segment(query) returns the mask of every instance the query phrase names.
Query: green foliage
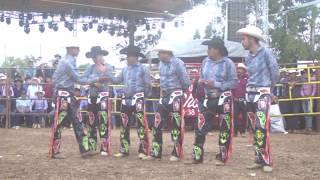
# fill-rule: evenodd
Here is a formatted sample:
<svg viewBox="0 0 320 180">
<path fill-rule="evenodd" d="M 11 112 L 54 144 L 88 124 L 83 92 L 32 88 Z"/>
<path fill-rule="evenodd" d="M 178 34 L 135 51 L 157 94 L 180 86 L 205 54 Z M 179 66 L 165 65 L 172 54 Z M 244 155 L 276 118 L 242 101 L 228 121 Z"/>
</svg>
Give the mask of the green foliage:
<svg viewBox="0 0 320 180">
<path fill-rule="evenodd" d="M 27 56 L 23 58 L 17 58 L 10 56 L 11 57 L 6 57 L 4 61 L 1 66 L 3 68 L 20 67 L 28 67 L 28 62 L 31 61 L 35 63 L 39 60 L 32 56 Z"/>
<path fill-rule="evenodd" d="M 197 28 L 193 37 L 194 40 L 199 39 L 201 39 L 200 33 L 198 29 Z"/>
<path fill-rule="evenodd" d="M 213 25 L 211 21 L 206 27 L 205 30 L 205 34 L 204 39 L 211 39 L 213 35 Z"/>
<path fill-rule="evenodd" d="M 272 39 L 271 46 L 275 48 L 278 52 L 279 57 L 279 61 L 283 63 L 288 62 L 296 62 L 296 60 L 309 59 L 320 59 L 319 37 L 315 32 L 319 32 L 319 26 L 320 25 L 316 26 L 316 21 L 320 14 L 320 10 L 316 6 L 312 6 L 289 11 L 286 13 L 279 13 L 279 12 L 294 8 L 297 4 L 305 3 L 309 0 L 297 0 L 293 1 L 281 0 L 269 0 L 269 13 L 271 15 L 268 22 L 276 27 L 272 30 L 270 30 L 271 38 Z M 314 28 L 318 28 L 313 31 L 311 30 Z"/>
</svg>

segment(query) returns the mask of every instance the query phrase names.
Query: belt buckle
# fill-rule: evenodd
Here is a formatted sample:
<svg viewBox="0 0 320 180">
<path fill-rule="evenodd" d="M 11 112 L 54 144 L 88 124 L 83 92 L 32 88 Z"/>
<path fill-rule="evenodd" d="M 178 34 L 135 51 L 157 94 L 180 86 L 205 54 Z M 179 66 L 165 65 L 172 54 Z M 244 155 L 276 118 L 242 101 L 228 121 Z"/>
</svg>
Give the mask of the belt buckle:
<svg viewBox="0 0 320 180">
<path fill-rule="evenodd" d="M 100 92 L 99 95 L 101 97 L 109 97 L 109 92 Z"/>
</svg>

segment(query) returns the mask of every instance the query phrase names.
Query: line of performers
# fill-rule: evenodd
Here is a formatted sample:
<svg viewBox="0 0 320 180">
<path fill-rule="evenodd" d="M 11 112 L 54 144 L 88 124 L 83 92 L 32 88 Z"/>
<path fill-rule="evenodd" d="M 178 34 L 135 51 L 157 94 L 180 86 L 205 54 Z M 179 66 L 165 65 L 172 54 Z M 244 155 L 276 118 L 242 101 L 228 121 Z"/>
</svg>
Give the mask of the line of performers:
<svg viewBox="0 0 320 180">
<path fill-rule="evenodd" d="M 138 123 L 137 131 L 139 140 L 138 157 L 143 160 L 161 160 L 163 148 L 163 128 L 169 118 L 172 122 L 171 137 L 173 145 L 170 161 L 180 161 L 183 157 L 184 135 L 184 117 L 183 107 L 184 93 L 191 84 L 183 61 L 174 56 L 175 50 L 165 43 L 160 44 L 153 49 L 158 53 L 160 62 L 159 67 L 161 95 L 155 116 L 155 120 L 151 128 L 153 138 L 149 137 L 149 131 L 145 110 L 145 100 L 151 93 L 151 86 L 150 73 L 147 67 L 139 63 L 139 57 L 145 58 L 138 47 L 130 46 L 123 49 L 119 53 L 127 55 L 127 66 L 123 68 L 119 76 L 112 76 L 113 67 L 105 62 L 104 56 L 108 56 L 108 51 L 104 50 L 99 46 L 92 47 L 90 52 L 86 52 L 86 57 L 92 59 L 94 63 L 81 76 L 77 70 L 76 59 L 79 53 L 79 45 L 70 43 L 67 47 L 67 55 L 61 59 L 55 72 L 53 78 L 55 86 L 55 114 L 54 123 L 51 130 L 50 145 L 50 158 L 62 158 L 60 151 L 62 126 L 67 119 L 71 120 L 82 158 L 96 154 L 98 133 L 100 137 L 100 154 L 104 156 L 113 155 L 119 158 L 128 156 L 130 152 L 130 120 L 134 118 Z M 214 38 L 201 43 L 208 47 L 208 55 L 202 62 L 200 77 L 197 83 L 203 85 L 205 90 L 205 98 L 199 102 L 199 115 L 195 125 L 195 138 L 192 153 L 192 163 L 204 163 L 204 147 L 206 135 L 211 128 L 210 121 L 216 113 L 220 116 L 219 152 L 216 156 L 216 165 L 226 165 L 231 156 L 233 136 L 233 98 L 231 90 L 236 86 L 237 80 L 236 66 L 228 57 L 228 51 L 222 39 Z M 255 162 L 248 168 L 253 169 L 261 168 L 266 172 L 272 172 L 272 160 L 270 146 L 270 124 L 269 111 L 272 98 L 272 89 L 278 80 L 279 76 L 279 70 L 277 62 L 270 49 L 262 46 L 260 42 L 264 40 L 263 33 L 258 27 L 248 26 L 238 31 L 243 47 L 250 52 L 245 61 L 249 75 L 246 87 L 246 99 L 249 111 L 249 122 L 254 134 Z M 113 154 L 111 148 L 111 104 L 109 98 L 109 85 L 112 83 L 124 84 L 124 94 L 122 98 L 121 115 L 120 146 L 118 153 Z M 83 119 L 76 99 L 73 94 L 74 83 L 90 84 L 88 102 L 88 119 Z"/>
</svg>

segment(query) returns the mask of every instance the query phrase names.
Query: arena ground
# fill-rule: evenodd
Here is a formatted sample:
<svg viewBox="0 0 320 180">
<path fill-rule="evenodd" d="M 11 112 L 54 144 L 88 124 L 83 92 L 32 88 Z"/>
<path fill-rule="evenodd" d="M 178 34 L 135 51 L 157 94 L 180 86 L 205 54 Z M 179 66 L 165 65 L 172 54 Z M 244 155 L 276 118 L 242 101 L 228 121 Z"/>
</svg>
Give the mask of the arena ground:
<svg viewBox="0 0 320 180">
<path fill-rule="evenodd" d="M 185 160 L 181 162 L 176 162 L 172 163 L 168 161 L 172 146 L 169 133 L 164 133 L 164 158 L 160 161 L 142 161 L 137 158 L 137 137 L 135 129 L 131 130 L 132 139 L 131 156 L 123 159 L 117 159 L 113 157 L 105 157 L 95 156 L 89 159 L 82 159 L 79 154 L 77 145 L 72 131 L 69 129 L 64 130 L 63 135 L 63 152 L 66 157 L 65 159 L 51 160 L 48 157 L 49 129 L 30 129 L 22 128 L 18 130 L 10 129 L 0 129 L 0 135 L 1 139 L 0 148 L 0 179 L 50 179 L 54 180 L 67 179 L 118 179 L 154 179 L 158 180 L 169 179 L 228 179 L 232 180 L 251 179 L 295 179 L 299 180 L 304 179 L 320 179 L 320 134 L 313 135 L 293 134 L 272 134 L 272 148 L 275 164 L 274 172 L 270 174 L 263 173 L 261 170 L 253 171 L 245 168 L 253 162 L 253 152 L 249 145 L 249 138 L 237 137 L 234 141 L 233 157 L 231 162 L 225 167 L 216 167 L 214 158 L 217 151 L 217 133 L 207 137 L 205 160 L 204 164 L 194 165 L 185 162 L 190 161 L 192 145 L 194 136 L 192 131 L 186 132 L 185 155 Z M 113 151 L 116 152 L 119 144 L 119 131 L 115 130 L 112 135 L 113 147 Z"/>
</svg>

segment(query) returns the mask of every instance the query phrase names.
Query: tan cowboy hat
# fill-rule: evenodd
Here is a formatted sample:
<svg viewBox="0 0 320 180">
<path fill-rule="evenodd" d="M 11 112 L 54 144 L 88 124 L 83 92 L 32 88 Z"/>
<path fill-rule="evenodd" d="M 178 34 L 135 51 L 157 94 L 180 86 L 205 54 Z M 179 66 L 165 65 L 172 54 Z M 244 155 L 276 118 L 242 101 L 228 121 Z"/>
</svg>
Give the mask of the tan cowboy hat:
<svg viewBox="0 0 320 180">
<path fill-rule="evenodd" d="M 255 26 L 249 25 L 244 28 L 238 30 L 237 33 L 237 34 L 241 34 L 251 36 L 256 38 L 260 40 L 261 41 L 265 41 L 263 33 L 263 31 L 259 28 Z"/>
<path fill-rule="evenodd" d="M 164 42 L 161 43 L 158 44 L 158 45 L 153 48 L 153 51 L 159 52 L 163 51 L 161 52 L 170 52 L 174 53 L 176 51 L 175 48 L 171 47 L 173 46 L 168 43 Z"/>
<path fill-rule="evenodd" d="M 242 68 L 246 70 L 247 69 L 245 65 L 246 64 L 240 63 L 238 63 L 237 66 L 237 68 Z"/>
</svg>

